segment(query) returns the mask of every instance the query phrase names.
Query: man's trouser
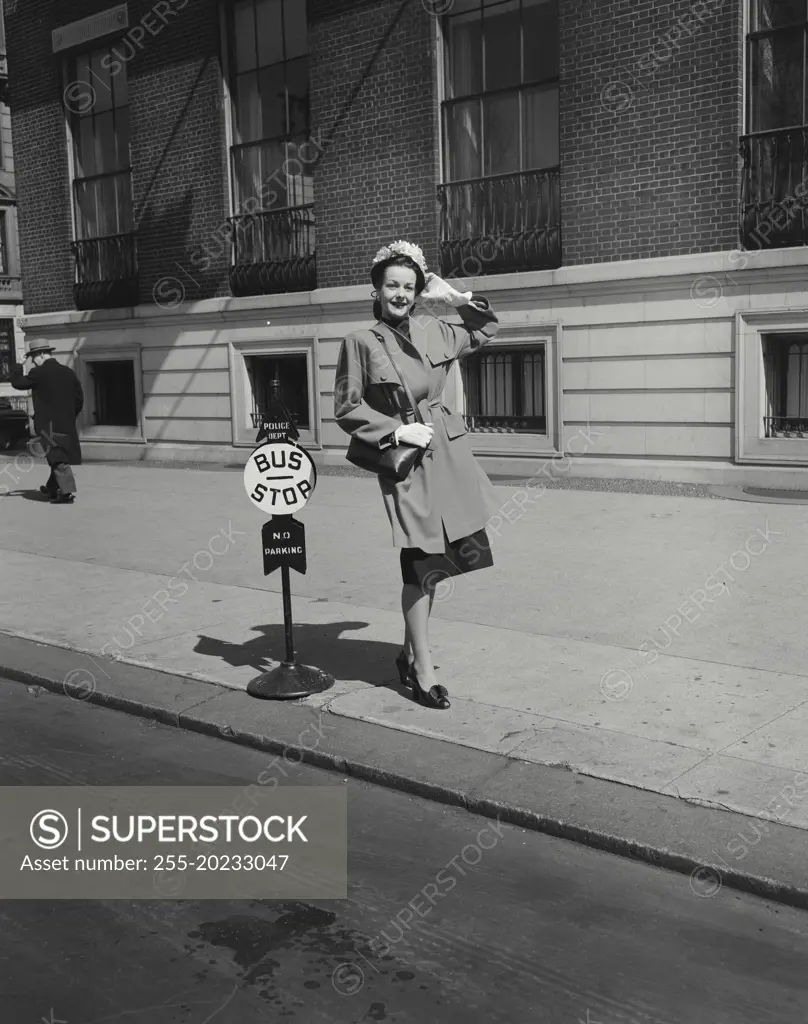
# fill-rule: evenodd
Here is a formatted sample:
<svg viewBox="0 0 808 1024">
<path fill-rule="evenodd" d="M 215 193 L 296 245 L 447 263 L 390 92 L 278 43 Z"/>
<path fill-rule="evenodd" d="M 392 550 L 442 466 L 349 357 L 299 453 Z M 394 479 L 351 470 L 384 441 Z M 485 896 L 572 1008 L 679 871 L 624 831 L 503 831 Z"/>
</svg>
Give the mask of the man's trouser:
<svg viewBox="0 0 808 1024">
<path fill-rule="evenodd" d="M 64 495 L 75 494 L 77 489 L 74 475 L 65 450 L 56 445 L 46 451 L 46 458 L 51 468 L 51 472 L 46 485 L 53 496 L 59 492 Z"/>
<path fill-rule="evenodd" d="M 59 493 L 66 495 L 75 493 L 77 489 L 74 475 L 70 464 L 66 463 L 59 463 L 52 466 L 50 475 L 46 484 L 46 486 L 54 497 Z"/>
</svg>

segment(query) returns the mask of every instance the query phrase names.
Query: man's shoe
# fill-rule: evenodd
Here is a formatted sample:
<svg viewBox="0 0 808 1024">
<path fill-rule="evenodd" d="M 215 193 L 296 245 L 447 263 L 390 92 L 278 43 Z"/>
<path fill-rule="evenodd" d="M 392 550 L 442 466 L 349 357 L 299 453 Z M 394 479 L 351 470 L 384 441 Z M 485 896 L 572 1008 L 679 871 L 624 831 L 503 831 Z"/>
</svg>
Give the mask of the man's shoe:
<svg viewBox="0 0 808 1024">
<path fill-rule="evenodd" d="M 71 494 L 67 494 L 65 495 L 59 495 L 50 499 L 50 504 L 73 504 L 75 495 Z"/>
<path fill-rule="evenodd" d="M 57 496 L 57 492 L 50 488 L 44 485 L 39 487 L 39 491 L 43 494 L 53 498 Z"/>
</svg>

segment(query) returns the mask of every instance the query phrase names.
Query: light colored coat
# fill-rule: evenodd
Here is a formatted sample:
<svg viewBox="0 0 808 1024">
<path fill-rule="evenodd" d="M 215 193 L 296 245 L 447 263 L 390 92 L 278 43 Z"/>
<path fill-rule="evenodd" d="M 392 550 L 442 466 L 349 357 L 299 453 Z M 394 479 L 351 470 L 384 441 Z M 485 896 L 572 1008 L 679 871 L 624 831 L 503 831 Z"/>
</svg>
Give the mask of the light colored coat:
<svg viewBox="0 0 808 1024">
<path fill-rule="evenodd" d="M 483 297 L 474 295 L 472 302 L 457 309 L 463 325 L 454 325 L 416 311 L 410 319 L 410 344 L 400 340 L 398 334 L 380 322 L 372 329 L 383 334 L 415 398 L 425 422 L 433 422 L 434 435 L 422 461 L 403 482 L 393 482 L 378 476 L 396 547 L 419 548 L 428 553 L 443 553 L 446 539 L 454 542 L 483 528 L 494 513 L 498 503 L 493 487 L 473 454 L 463 417 L 447 408 L 441 401 L 452 362 L 477 351 L 495 336 L 499 321 Z M 381 343 L 368 328 L 348 335 L 342 343 L 335 380 L 335 415 L 340 428 L 370 444 L 376 444 L 402 424 L 395 393 L 403 394 L 398 375 Z"/>
</svg>

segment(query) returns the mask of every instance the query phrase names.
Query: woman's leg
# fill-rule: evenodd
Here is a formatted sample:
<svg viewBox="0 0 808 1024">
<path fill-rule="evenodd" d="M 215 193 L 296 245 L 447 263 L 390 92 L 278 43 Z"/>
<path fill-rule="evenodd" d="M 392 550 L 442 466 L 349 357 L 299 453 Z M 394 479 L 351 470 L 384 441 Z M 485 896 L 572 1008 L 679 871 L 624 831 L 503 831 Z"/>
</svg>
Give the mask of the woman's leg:
<svg viewBox="0 0 808 1024">
<path fill-rule="evenodd" d="M 412 665 L 414 660 L 414 647 L 409 623 L 405 613 L 405 623 L 403 649 L 407 657 L 409 664 Z M 427 617 L 431 616 L 435 595 L 435 590 L 430 590 Z"/>
<path fill-rule="evenodd" d="M 405 583 L 402 588 L 402 610 L 404 615 L 406 632 L 411 644 L 415 670 L 422 688 L 426 690 L 437 683 L 431 657 L 428 638 L 428 624 L 433 595 L 424 593 L 420 586 Z"/>
</svg>

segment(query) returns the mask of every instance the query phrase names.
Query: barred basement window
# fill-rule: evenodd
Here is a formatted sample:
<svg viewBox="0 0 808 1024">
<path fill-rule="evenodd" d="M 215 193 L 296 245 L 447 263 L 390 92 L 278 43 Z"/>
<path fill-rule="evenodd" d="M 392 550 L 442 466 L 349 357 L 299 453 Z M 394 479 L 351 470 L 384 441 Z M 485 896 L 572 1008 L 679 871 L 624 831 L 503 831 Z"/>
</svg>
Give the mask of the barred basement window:
<svg viewBox="0 0 808 1024">
<path fill-rule="evenodd" d="M 764 438 L 808 438 L 808 335 L 769 335 L 762 338 L 766 399 L 766 413 L 764 417 Z"/>
<path fill-rule="evenodd" d="M 133 360 L 99 360 L 88 362 L 88 367 L 93 383 L 91 414 L 94 426 L 138 426 L 138 421 Z"/>
<path fill-rule="evenodd" d="M 543 433 L 547 432 L 546 358 L 545 345 L 527 347 L 496 348 L 468 358 L 461 363 L 464 380 L 467 407 L 465 418 L 469 431 L 508 433 L 522 432 Z"/>
<path fill-rule="evenodd" d="M 283 400 L 298 430 L 310 430 L 309 393 L 307 358 L 305 354 L 278 354 L 276 355 L 257 355 L 245 356 L 252 397 L 251 419 L 254 427 L 258 427 L 267 408 L 270 382 L 275 379 L 279 380 Z"/>
</svg>

